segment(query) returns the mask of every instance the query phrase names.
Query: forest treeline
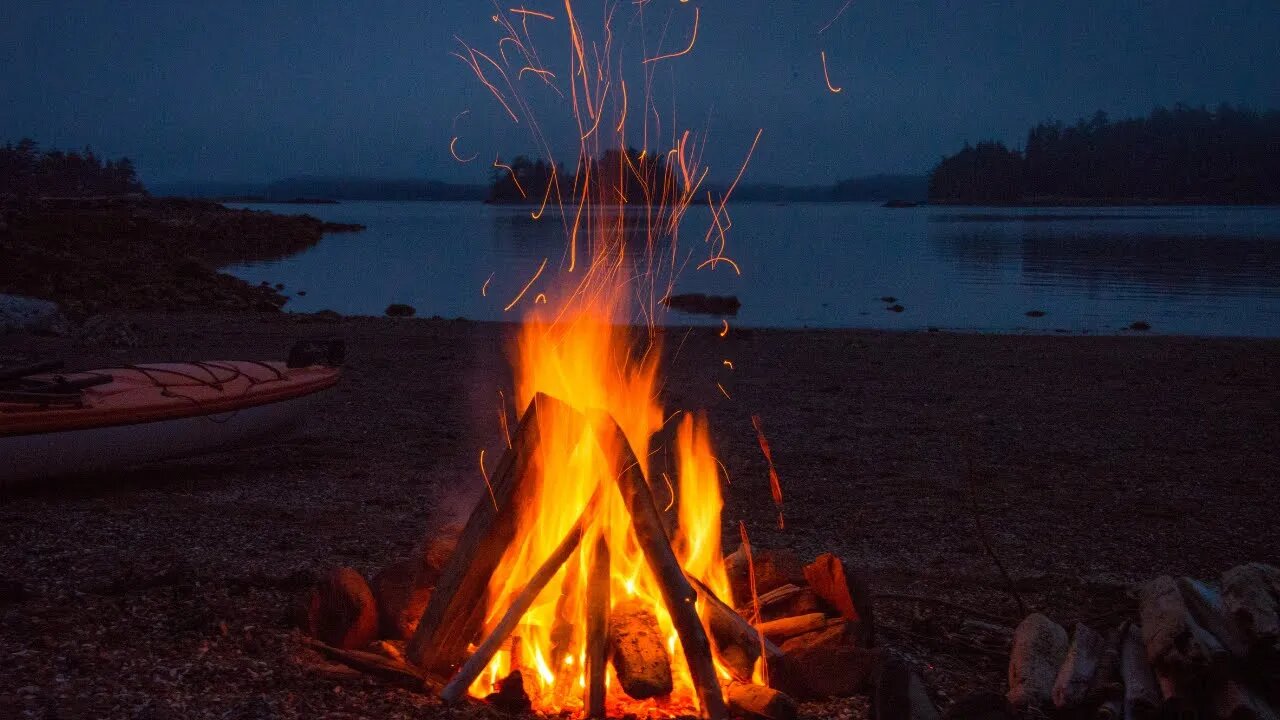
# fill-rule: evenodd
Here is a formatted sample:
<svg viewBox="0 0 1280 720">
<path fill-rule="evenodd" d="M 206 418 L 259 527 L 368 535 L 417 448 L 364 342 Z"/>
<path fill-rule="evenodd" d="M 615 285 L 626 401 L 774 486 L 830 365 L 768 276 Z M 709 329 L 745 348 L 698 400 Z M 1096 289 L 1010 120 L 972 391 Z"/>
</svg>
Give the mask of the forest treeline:
<svg viewBox="0 0 1280 720">
<path fill-rule="evenodd" d="M 138 179 L 132 161 L 126 157 L 113 160 L 100 158 L 89 147 L 81 151 L 41 150 L 36 142 L 30 139 L 24 139 L 15 144 L 7 142 L 0 150 L 0 195 L 55 197 L 111 196 L 135 194 L 145 194 L 145 189 Z"/>
<path fill-rule="evenodd" d="M 1024 151 L 1012 150 L 998 141 L 981 142 L 943 159 L 930 174 L 928 192 L 930 202 L 979 204 L 1077 202 L 1119 203 L 1126 202 L 1240 204 L 1280 203 L 1280 110 L 1262 112 L 1223 104 L 1215 110 L 1178 105 L 1171 109 L 1158 108 L 1147 117 L 1111 121 L 1103 111 L 1069 126 L 1054 122 L 1040 124 L 1029 131 Z"/>
<path fill-rule="evenodd" d="M 826 186 L 789 186 L 774 184 L 742 184 L 734 191 L 733 200 L 746 202 L 839 202 L 848 201 L 923 200 L 927 191 L 927 177 L 920 175 L 879 175 L 851 178 Z M 667 166 L 664 155 L 654 156 L 629 148 L 625 153 L 620 150 L 608 150 L 592 163 L 590 171 L 595 178 L 623 178 L 597 186 L 606 187 L 609 197 L 599 199 L 610 202 L 644 203 L 646 185 L 650 196 L 646 202 L 658 204 L 666 191 L 668 200 L 682 189 L 683 179 L 677 166 Z M 558 183 L 562 197 L 567 201 L 574 186 L 574 170 L 567 174 L 563 162 L 553 166 L 544 160 L 518 156 L 509 163 L 493 167 L 487 202 L 500 203 L 541 203 L 553 179 Z M 717 196 L 727 189 L 708 182 L 702 187 Z M 647 178 L 643 185 L 637 177 Z"/>
</svg>

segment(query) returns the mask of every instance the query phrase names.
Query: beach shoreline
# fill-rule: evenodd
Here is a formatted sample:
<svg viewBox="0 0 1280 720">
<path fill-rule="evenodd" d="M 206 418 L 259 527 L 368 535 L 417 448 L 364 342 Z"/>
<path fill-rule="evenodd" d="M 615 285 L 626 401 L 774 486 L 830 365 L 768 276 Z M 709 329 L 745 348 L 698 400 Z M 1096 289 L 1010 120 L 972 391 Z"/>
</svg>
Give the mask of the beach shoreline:
<svg viewBox="0 0 1280 720">
<path fill-rule="evenodd" d="M 1003 335 L 855 330 L 771 330 L 692 327 L 663 329 L 665 409 L 706 409 L 715 450 L 728 472 L 723 537 L 731 550 L 740 519 L 760 546 L 790 548 L 806 559 L 826 550 L 839 553 L 882 592 L 943 598 L 1018 621 L 1011 594 L 974 533 L 974 517 L 981 517 L 1023 600 L 1064 624 L 1087 618 L 1101 626 L 1132 611 L 1131 585 L 1163 573 L 1211 578 L 1240 561 L 1280 562 L 1280 528 L 1274 522 L 1280 475 L 1280 340 L 1155 336 Z M 318 574 L 336 565 L 351 565 L 366 575 L 411 554 L 427 533 L 458 511 L 481 486 L 476 459 L 481 448 L 497 449 L 499 389 L 511 397 L 507 356 L 515 325 L 461 320 L 354 318 L 284 313 L 132 313 L 133 340 L 126 345 L 95 344 L 75 336 L 0 335 L 0 365 L 61 356 L 74 368 L 173 359 L 282 359 L 295 339 L 342 337 L 349 344 L 347 370 L 300 434 L 261 446 L 151 465 L 9 493 L 0 503 L 0 715 L 48 712 L 74 717 L 131 717 L 144 707 L 156 718 L 349 712 L 365 717 L 432 717 L 436 700 L 369 681 L 326 676 L 289 622 L 287 608 Z M 944 706 L 971 691 L 1004 689 L 1004 660 L 937 641 L 964 620 L 962 613 L 910 602 L 885 600 L 876 608 L 882 642 L 923 662 Z M 787 529 L 779 531 L 751 415 L 761 415 L 783 485 Z M 863 716 L 864 699 L 806 706 L 809 715 Z"/>
</svg>

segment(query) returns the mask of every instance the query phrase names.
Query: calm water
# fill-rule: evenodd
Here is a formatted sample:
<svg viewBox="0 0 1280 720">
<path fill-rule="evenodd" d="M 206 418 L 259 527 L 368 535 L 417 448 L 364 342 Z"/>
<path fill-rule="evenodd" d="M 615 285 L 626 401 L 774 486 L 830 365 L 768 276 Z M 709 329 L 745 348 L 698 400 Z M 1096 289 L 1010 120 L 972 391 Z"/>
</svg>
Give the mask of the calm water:
<svg viewBox="0 0 1280 720">
<path fill-rule="evenodd" d="M 1153 332 L 1208 335 L 1280 336 L 1280 208 L 1142 208 L 1008 209 L 929 207 L 890 210 L 873 204 L 761 204 L 733 204 L 728 254 L 742 266 L 741 278 L 726 265 L 694 272 L 710 212 L 690 211 L 682 243 L 695 251 L 694 261 L 682 276 L 676 291 L 736 294 L 744 305 L 735 323 L 749 326 L 915 328 L 1034 332 L 1121 332 L 1135 321 L 1148 322 Z M 251 282 L 285 283 L 291 310 L 380 315 L 390 302 L 410 303 L 421 316 L 511 319 L 502 309 L 549 256 L 548 275 L 562 261 L 564 240 L 561 224 L 549 216 L 535 223 L 526 209 L 468 203 L 352 202 L 332 206 L 252 205 L 282 213 L 306 212 L 327 220 L 367 224 L 366 232 L 328 235 L 316 247 L 285 259 L 233 267 L 226 270 Z M 669 322 L 720 322 L 671 312 Z M 889 312 L 883 296 L 893 296 L 906 310 Z M 1044 318 L 1027 317 L 1031 310 L 1044 311 Z M 492 274 L 486 298 L 480 290 Z"/>
</svg>

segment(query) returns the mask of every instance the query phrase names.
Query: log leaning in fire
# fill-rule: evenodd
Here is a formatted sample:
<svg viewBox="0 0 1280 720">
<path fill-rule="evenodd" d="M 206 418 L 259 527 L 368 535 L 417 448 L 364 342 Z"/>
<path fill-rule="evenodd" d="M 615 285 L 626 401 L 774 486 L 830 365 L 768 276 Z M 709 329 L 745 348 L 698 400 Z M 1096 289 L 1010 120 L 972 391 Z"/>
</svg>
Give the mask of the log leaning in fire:
<svg viewBox="0 0 1280 720">
<path fill-rule="evenodd" d="M 722 600 L 709 588 L 696 578 L 686 575 L 688 580 L 703 601 L 705 611 L 708 615 L 710 631 L 721 661 L 736 679 L 744 682 L 751 680 L 755 664 L 762 651 L 770 661 L 782 656 L 781 648 L 766 638 L 762 640 L 760 633 L 744 618 Z"/>
<path fill-rule="evenodd" d="M 763 718 L 767 720 L 795 720 L 798 710 L 795 701 L 785 694 L 775 689 L 746 682 L 732 681 L 724 686 L 724 692 L 727 705 L 732 715 L 754 718 Z"/>
<path fill-rule="evenodd" d="M 516 533 L 516 511 L 533 484 L 526 482 L 540 436 L 539 417 L 547 413 L 573 413 L 572 409 L 548 396 L 538 394 L 522 417 L 509 449 L 505 452 L 489 480 L 489 493 L 478 502 L 463 529 L 454 552 L 446 565 L 407 649 L 408 661 L 424 670 L 445 674 L 461 660 L 467 644 L 473 641 L 483 620 L 485 592 L 492 575 Z"/>
<path fill-rule="evenodd" d="M 490 662 L 497 651 L 501 648 L 542 591 L 558 572 L 567 559 L 576 551 L 581 541 L 585 526 L 596 513 L 605 486 L 601 484 L 597 488 L 567 535 L 531 577 L 526 585 L 516 596 L 507 610 L 481 644 L 441 692 L 440 697 L 447 703 L 455 702 L 465 694 L 472 683 Z"/>
<path fill-rule="evenodd" d="M 820 598 L 832 606 L 840 616 L 851 623 L 856 643 L 862 647 L 874 647 L 874 621 L 870 596 L 865 583 L 861 582 L 850 576 L 841 560 L 833 553 L 825 553 L 803 568 L 805 579 Z"/>
<path fill-rule="evenodd" d="M 1131 624 L 1126 630 L 1121 643 L 1121 670 L 1124 686 L 1124 717 L 1128 720 L 1148 720 L 1158 715 L 1162 705 L 1162 698 L 1157 679 L 1147 659 L 1140 628 Z"/>
<path fill-rule="evenodd" d="M 1066 630 L 1042 614 L 1035 613 L 1024 619 L 1015 630 L 1010 656 L 1008 701 L 1017 710 L 1032 708 L 1047 708 L 1052 705 L 1053 689 L 1058 671 L 1066 655 L 1068 642 Z"/>
<path fill-rule="evenodd" d="M 600 536 L 596 541 L 590 555 L 586 599 L 586 631 L 585 666 L 587 677 L 585 708 L 587 718 L 604 718 L 606 710 L 606 679 L 609 627 L 610 585 L 610 549 L 604 537 Z"/>
<path fill-rule="evenodd" d="M 1178 578 L 1177 584 L 1195 620 L 1204 628 L 1219 640 L 1226 651 L 1237 658 L 1242 658 L 1248 653 L 1248 644 L 1236 626 L 1228 619 L 1222 598 L 1218 591 L 1197 580 L 1186 577 Z"/>
<path fill-rule="evenodd" d="M 1074 629 L 1074 634 L 1064 660 L 1058 673 L 1053 688 L 1053 699 L 1055 707 L 1062 709 L 1074 709 L 1086 703 L 1088 699 L 1088 694 L 1099 666 L 1105 643 L 1103 636 L 1084 624 L 1078 622 Z"/>
<path fill-rule="evenodd" d="M 1140 614 L 1144 643 L 1148 659 L 1156 670 L 1169 673 L 1175 679 L 1202 680 L 1219 674 L 1226 664 L 1228 653 L 1217 639 L 1195 620 L 1176 582 L 1170 576 L 1162 576 L 1147 583 L 1141 590 Z"/>
<path fill-rule="evenodd" d="M 622 431 L 613 420 L 607 422 L 614 428 L 615 446 L 621 450 L 621 471 L 616 477 L 616 482 L 631 517 L 635 537 L 658 584 L 685 654 L 703 715 L 712 720 L 722 720 L 727 714 L 712 658 L 710 644 L 696 608 L 696 594 L 687 579 L 675 556 L 663 526 L 659 512 L 648 485 Z"/>
<path fill-rule="evenodd" d="M 625 693 L 636 700 L 669 695 L 674 688 L 670 656 L 659 628 L 657 618 L 646 602 L 636 598 L 619 601 L 610 614 L 608 630 L 609 654 L 619 682 Z"/>
<path fill-rule="evenodd" d="M 1259 564 L 1251 563 L 1229 569 L 1222 574 L 1223 599 L 1226 612 L 1237 627 L 1241 629 L 1253 652 L 1273 653 L 1280 649 L 1280 613 L 1266 574 Z"/>
</svg>

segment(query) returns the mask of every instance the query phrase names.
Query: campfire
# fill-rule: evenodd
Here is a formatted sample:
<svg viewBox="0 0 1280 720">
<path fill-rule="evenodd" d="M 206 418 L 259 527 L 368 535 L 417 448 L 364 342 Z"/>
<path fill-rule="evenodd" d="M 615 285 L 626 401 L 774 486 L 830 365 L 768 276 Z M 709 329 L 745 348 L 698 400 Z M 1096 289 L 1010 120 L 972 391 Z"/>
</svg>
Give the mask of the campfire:
<svg viewBox="0 0 1280 720">
<path fill-rule="evenodd" d="M 691 8 L 688 48 L 644 51 L 630 70 L 623 71 L 624 48 L 613 45 L 616 7 L 607 3 L 598 38 L 590 39 L 572 2 L 564 2 L 562 16 L 521 8 L 492 16 L 501 36 L 492 55 L 459 40 L 461 59 L 512 121 L 529 128 L 545 164 L 492 162 L 519 198 L 538 203 L 531 220 L 562 224 L 567 245 L 557 273 L 549 258 L 513 292 L 506 310 L 524 313 L 514 352 L 514 429 L 502 411 L 505 452 L 492 469 L 481 454 L 485 488 L 444 563 L 405 647 L 363 661 L 390 675 L 440 683 L 439 696 L 450 704 L 474 698 L 511 710 L 579 713 L 586 717 L 755 714 L 780 719 L 796 712 L 788 695 L 850 694 L 865 683 L 870 639 L 869 607 L 853 602 L 858 591 L 835 556 L 823 556 L 807 566 L 788 556 L 753 551 L 744 525 L 740 550 L 727 560 L 721 549 L 723 475 L 706 417 L 695 410 L 668 411 L 660 402 L 662 335 L 656 328 L 659 311 L 673 304 L 675 278 L 686 264 L 710 271 L 741 271 L 726 253 L 727 203 L 761 137 L 758 131 L 732 184 L 721 194 L 704 188 L 706 135 L 674 130 L 676 119 L 653 101 L 655 68 L 689 53 L 696 41 L 700 10 Z M 572 176 L 557 163 L 520 81 L 565 98 L 573 136 L 581 139 Z M 535 49 L 533 37 L 549 26 L 564 32 L 568 74 L 560 79 Z M 705 235 L 687 250 L 680 242 L 680 228 L 689 210 L 705 200 L 710 216 Z M 781 526 L 783 492 L 759 418 L 753 417 Z M 449 148 L 460 164 L 476 159 L 459 153 L 456 135 Z"/>
</svg>

